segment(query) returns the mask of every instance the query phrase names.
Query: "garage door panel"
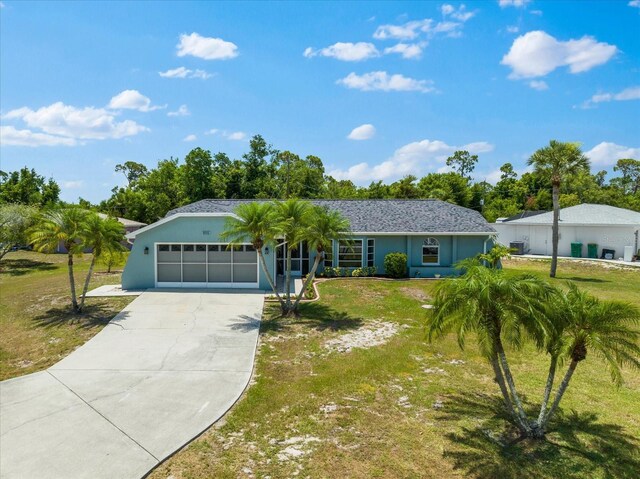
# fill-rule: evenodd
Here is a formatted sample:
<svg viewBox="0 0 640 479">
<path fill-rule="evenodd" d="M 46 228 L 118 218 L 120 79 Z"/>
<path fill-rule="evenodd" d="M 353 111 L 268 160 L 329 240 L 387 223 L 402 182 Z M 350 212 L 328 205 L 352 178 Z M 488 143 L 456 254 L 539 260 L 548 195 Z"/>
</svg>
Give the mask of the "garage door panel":
<svg viewBox="0 0 640 479">
<path fill-rule="evenodd" d="M 186 263 L 206 263 L 206 245 L 184 245 L 182 261 Z"/>
<path fill-rule="evenodd" d="M 253 283 L 257 282 L 257 269 L 255 264 L 233 264 L 233 281 L 239 283 Z"/>
<path fill-rule="evenodd" d="M 158 278 L 158 282 L 173 282 L 171 283 L 181 282 L 181 266 L 178 262 L 178 264 L 158 264 L 157 270 Z"/>
<path fill-rule="evenodd" d="M 221 251 L 209 251 L 208 255 L 208 259 L 209 263 L 231 263 L 231 250 L 223 250 Z"/>
<path fill-rule="evenodd" d="M 209 270 L 209 283 L 220 283 L 231 282 L 231 264 L 209 264 L 208 268 Z"/>
<path fill-rule="evenodd" d="M 251 263 L 255 264 L 257 261 L 257 255 L 255 251 L 251 252 L 239 251 L 234 251 L 233 260 L 234 263 Z"/>
<path fill-rule="evenodd" d="M 182 264 L 183 274 L 183 282 L 206 282 L 206 264 Z"/>
</svg>

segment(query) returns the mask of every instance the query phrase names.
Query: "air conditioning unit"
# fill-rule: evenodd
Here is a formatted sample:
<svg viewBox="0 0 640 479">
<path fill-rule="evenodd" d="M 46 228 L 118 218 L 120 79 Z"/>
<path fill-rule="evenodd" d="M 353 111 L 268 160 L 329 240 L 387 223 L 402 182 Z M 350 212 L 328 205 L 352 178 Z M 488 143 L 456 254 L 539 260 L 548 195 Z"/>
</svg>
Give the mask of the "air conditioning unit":
<svg viewBox="0 0 640 479">
<path fill-rule="evenodd" d="M 510 249 L 512 250 L 512 254 L 517 255 L 524 255 L 527 251 L 528 253 L 528 246 L 526 242 L 524 241 L 512 241 L 509 245 Z"/>
</svg>

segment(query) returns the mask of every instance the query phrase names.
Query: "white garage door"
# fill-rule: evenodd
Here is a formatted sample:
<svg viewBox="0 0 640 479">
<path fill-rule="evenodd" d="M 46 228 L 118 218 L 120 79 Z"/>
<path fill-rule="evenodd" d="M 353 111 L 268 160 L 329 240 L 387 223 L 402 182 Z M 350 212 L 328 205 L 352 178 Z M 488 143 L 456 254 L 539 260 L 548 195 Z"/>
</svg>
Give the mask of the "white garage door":
<svg viewBox="0 0 640 479">
<path fill-rule="evenodd" d="M 251 244 L 231 246 L 227 244 L 199 244 L 170 243 L 166 244 L 156 244 L 155 248 L 156 256 L 156 287 L 225 288 L 258 288 L 258 268 L 257 253 Z"/>
</svg>

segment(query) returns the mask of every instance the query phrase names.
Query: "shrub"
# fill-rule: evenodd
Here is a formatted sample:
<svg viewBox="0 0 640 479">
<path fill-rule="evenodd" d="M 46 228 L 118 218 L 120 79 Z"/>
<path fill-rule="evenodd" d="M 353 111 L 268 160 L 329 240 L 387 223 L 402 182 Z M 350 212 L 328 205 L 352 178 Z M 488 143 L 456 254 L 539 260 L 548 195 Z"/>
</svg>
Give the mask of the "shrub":
<svg viewBox="0 0 640 479">
<path fill-rule="evenodd" d="M 117 267 L 124 266 L 127 258 L 127 252 L 120 250 L 105 250 L 97 259 L 98 263 L 107 267 L 107 272 L 110 273 L 112 268 Z"/>
<path fill-rule="evenodd" d="M 364 276 L 362 268 L 356 268 L 351 272 L 351 276 L 356 277 L 360 277 Z"/>
<path fill-rule="evenodd" d="M 387 275 L 393 278 L 401 278 L 406 277 L 407 271 L 407 255 L 403 253 L 398 252 L 394 252 L 386 255 L 384 259 L 384 264 L 385 270 Z"/>
</svg>

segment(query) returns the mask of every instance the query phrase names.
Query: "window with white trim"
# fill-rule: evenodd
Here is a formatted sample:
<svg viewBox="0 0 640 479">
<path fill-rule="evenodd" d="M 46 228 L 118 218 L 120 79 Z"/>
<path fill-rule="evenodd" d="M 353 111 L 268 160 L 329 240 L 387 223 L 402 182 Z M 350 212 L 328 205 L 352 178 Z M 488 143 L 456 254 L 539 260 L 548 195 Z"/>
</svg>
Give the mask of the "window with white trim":
<svg viewBox="0 0 640 479">
<path fill-rule="evenodd" d="M 367 239 L 367 267 L 373 267 L 375 262 L 375 240 L 373 239 Z"/>
<path fill-rule="evenodd" d="M 338 266 L 348 268 L 358 268 L 362 267 L 363 251 L 363 240 L 353 240 L 351 241 L 339 241 L 338 262 Z"/>
<path fill-rule="evenodd" d="M 333 239 L 330 244 L 324 251 L 324 266 L 327 267 L 333 267 L 333 246 L 334 244 Z"/>
<path fill-rule="evenodd" d="M 432 237 L 430 237 L 424 240 L 422 248 L 422 265 L 439 265 L 439 241 Z"/>
</svg>

